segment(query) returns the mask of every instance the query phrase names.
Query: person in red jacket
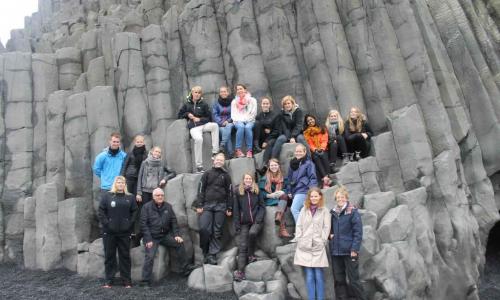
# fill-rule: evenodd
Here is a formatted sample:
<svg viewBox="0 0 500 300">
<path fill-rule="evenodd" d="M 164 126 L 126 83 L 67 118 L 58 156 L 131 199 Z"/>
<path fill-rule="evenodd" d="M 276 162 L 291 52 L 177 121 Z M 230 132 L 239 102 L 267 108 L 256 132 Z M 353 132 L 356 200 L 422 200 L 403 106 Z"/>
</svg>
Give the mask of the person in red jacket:
<svg viewBox="0 0 500 300">
<path fill-rule="evenodd" d="M 313 161 L 318 172 L 319 178 L 321 178 L 323 183 L 323 187 L 330 187 L 331 181 L 328 176 L 329 172 L 329 162 L 327 153 L 328 141 L 328 132 L 325 127 L 319 125 L 317 121 L 315 116 L 308 114 L 305 116 L 304 123 L 306 125 L 305 129 L 303 133 L 305 139 L 310 149 Z"/>
</svg>

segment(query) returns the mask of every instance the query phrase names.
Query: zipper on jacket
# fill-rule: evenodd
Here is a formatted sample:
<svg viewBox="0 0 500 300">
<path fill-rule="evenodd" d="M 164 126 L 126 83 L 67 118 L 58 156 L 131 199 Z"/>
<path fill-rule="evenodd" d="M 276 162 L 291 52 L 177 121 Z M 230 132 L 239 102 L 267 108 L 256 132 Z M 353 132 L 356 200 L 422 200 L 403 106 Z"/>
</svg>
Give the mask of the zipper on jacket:
<svg viewBox="0 0 500 300">
<path fill-rule="evenodd" d="M 252 224 L 254 224 L 254 221 L 252 211 L 252 207 L 250 199 L 250 194 L 251 193 L 247 192 L 247 196 L 249 209 L 250 216 Z"/>
</svg>

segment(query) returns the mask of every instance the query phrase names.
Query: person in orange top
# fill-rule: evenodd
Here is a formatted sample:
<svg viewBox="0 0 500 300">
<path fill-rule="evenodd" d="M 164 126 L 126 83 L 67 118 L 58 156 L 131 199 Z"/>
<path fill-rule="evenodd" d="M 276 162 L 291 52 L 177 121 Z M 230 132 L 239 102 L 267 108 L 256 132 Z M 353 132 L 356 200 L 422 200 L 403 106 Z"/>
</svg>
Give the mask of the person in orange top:
<svg viewBox="0 0 500 300">
<path fill-rule="evenodd" d="M 328 132 L 325 127 L 320 127 L 315 116 L 307 114 L 304 120 L 305 128 L 303 133 L 304 137 L 310 148 L 312 159 L 315 165 L 318 172 L 319 178 L 322 178 L 323 187 L 330 187 L 331 181 L 328 176 L 329 170 L 329 162 L 327 152 L 326 152 L 328 144 Z"/>
</svg>

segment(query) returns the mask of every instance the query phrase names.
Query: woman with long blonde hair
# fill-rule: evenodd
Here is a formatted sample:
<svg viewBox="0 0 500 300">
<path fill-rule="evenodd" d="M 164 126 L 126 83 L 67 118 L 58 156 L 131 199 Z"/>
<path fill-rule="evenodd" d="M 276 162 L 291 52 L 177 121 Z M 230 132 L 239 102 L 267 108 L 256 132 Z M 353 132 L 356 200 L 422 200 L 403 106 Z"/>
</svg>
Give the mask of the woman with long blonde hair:
<svg viewBox="0 0 500 300">
<path fill-rule="evenodd" d="M 257 237 L 262 228 L 265 214 L 265 205 L 263 200 L 259 196 L 259 189 L 256 183 L 253 175 L 249 173 L 245 173 L 240 184 L 233 194 L 234 199 L 233 206 L 233 222 L 235 230 L 239 237 L 237 269 L 234 273 L 234 281 L 241 281 L 245 279 L 244 269 L 247 264 L 257 260 L 254 254 Z"/>
<path fill-rule="evenodd" d="M 345 137 L 347 148 L 349 152 L 354 154 L 354 159 L 356 160 L 367 157 L 370 151 L 370 140 L 373 133 L 367 121 L 366 116 L 362 113 L 360 109 L 356 107 L 352 107 L 351 109 L 345 125 Z"/>
<path fill-rule="evenodd" d="M 348 159 L 346 143 L 344 137 L 344 122 L 340 114 L 337 110 L 330 110 L 326 119 L 325 124 L 328 131 L 328 154 L 330 166 L 330 172 L 333 173 L 335 172 L 336 161 L 339 157 L 343 159 L 343 164 L 347 163 Z"/>
</svg>

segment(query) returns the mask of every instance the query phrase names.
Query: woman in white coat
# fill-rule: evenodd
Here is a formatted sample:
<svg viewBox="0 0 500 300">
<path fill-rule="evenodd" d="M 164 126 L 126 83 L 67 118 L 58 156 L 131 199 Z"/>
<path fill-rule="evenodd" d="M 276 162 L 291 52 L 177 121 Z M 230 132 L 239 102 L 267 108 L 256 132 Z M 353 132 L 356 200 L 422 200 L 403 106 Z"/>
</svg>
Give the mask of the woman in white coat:
<svg viewBox="0 0 500 300">
<path fill-rule="evenodd" d="M 316 187 L 312 187 L 308 192 L 303 208 L 302 208 L 296 225 L 295 240 L 297 244 L 294 260 L 294 264 L 303 266 L 306 274 L 306 284 L 308 292 L 308 299 L 324 299 L 324 278 L 322 269 L 329 266 L 326 247 L 331 225 L 331 216 L 328 210 L 324 205 L 324 198 L 320 189 Z"/>
</svg>

